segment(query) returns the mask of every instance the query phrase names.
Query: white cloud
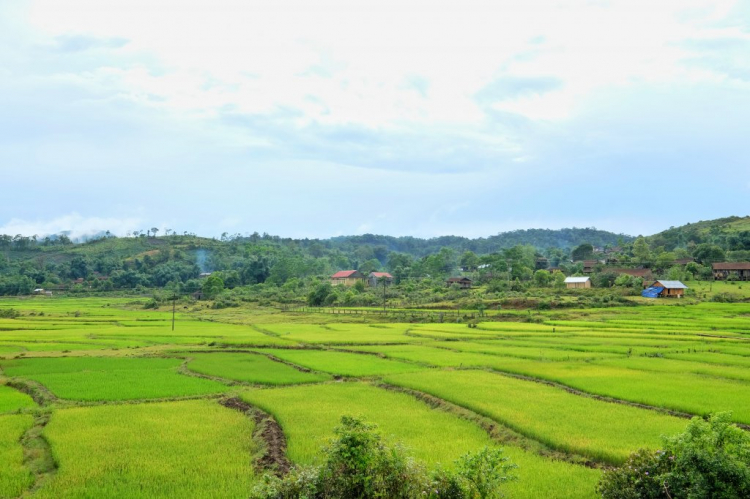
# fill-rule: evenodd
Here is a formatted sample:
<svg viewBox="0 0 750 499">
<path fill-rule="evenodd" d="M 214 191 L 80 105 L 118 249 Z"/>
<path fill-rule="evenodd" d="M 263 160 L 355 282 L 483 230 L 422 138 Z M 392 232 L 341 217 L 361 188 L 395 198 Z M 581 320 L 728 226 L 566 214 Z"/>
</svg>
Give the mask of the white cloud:
<svg viewBox="0 0 750 499">
<path fill-rule="evenodd" d="M 114 218 L 84 217 L 75 212 L 48 220 L 32 220 L 12 219 L 0 228 L 0 234 L 14 235 L 19 234 L 28 236 L 35 235 L 42 236 L 65 233 L 72 238 L 77 238 L 109 230 L 114 235 L 123 236 L 134 230 L 142 229 L 142 220 L 138 218 Z"/>
<path fill-rule="evenodd" d="M 706 188 L 695 174 L 704 170 L 744 179 L 750 68 L 747 64 L 748 23 L 736 13 L 737 0 L 578 0 L 507 2 L 490 1 L 344 0 L 30 0 L 0 4 L 0 175 L 13 189 L 0 198 L 0 214 L 18 219 L 6 224 L 37 233 L 44 229 L 55 212 L 82 214 L 54 227 L 102 220 L 102 229 L 118 230 L 120 221 L 170 220 L 170 226 L 217 235 L 223 230 L 317 236 L 358 231 L 436 235 L 442 230 L 466 233 L 546 220 L 583 220 L 594 215 L 588 202 L 569 200 L 567 189 L 585 190 L 598 200 L 597 218 L 626 221 L 648 211 L 608 192 L 619 188 L 637 199 L 657 179 L 689 196 Z M 370 193 L 386 191 L 389 204 L 380 217 L 373 217 Z M 113 198 L 143 209 L 132 219 L 128 207 L 112 206 Z M 730 196 L 717 192 L 714 199 L 723 202 Z M 729 188 L 742 190 L 744 180 Z"/>
</svg>

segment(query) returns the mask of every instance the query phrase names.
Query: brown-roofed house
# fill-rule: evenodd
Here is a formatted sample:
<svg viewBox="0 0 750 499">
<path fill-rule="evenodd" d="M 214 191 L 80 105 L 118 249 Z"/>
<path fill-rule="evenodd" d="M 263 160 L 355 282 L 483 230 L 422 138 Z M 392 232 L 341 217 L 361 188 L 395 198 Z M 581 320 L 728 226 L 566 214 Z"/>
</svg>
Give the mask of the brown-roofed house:
<svg viewBox="0 0 750 499">
<path fill-rule="evenodd" d="M 469 289 L 472 287 L 472 283 L 471 279 L 464 277 L 452 277 L 447 279 L 446 283 L 449 287 L 456 284 L 462 289 Z"/>
<path fill-rule="evenodd" d="M 386 272 L 371 272 L 368 276 L 368 283 L 370 287 L 376 287 L 384 282 L 385 282 L 386 286 L 390 286 L 393 282 L 393 276 Z"/>
<path fill-rule="evenodd" d="M 594 272 L 594 268 L 597 264 L 601 263 L 597 260 L 584 260 L 583 263 L 583 273 L 590 273 Z"/>
<path fill-rule="evenodd" d="M 346 270 L 337 272 L 330 277 L 331 283 L 333 285 L 340 285 L 351 286 L 355 284 L 359 281 L 364 281 L 365 277 L 357 270 Z"/>
<path fill-rule="evenodd" d="M 721 262 L 719 263 L 713 263 L 712 267 L 714 279 L 719 280 L 723 280 L 733 276 L 740 280 L 745 281 L 750 280 L 750 262 Z"/>
</svg>

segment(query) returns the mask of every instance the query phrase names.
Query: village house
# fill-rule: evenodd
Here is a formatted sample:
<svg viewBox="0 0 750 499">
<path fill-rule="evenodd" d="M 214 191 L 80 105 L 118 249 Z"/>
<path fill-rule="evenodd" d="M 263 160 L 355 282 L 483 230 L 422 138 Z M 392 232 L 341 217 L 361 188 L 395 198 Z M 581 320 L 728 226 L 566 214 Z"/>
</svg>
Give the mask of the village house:
<svg viewBox="0 0 750 499">
<path fill-rule="evenodd" d="M 567 277 L 564 281 L 566 288 L 570 289 L 581 288 L 591 288 L 592 286 L 590 277 Z"/>
<path fill-rule="evenodd" d="M 330 277 L 331 285 L 339 285 L 352 286 L 359 281 L 365 281 L 365 277 L 357 270 L 346 270 L 337 272 Z"/>
<path fill-rule="evenodd" d="M 469 289 L 472 287 L 472 283 L 471 279 L 464 277 L 452 277 L 446 280 L 446 285 L 449 287 L 455 284 L 459 286 L 462 289 Z"/>
<path fill-rule="evenodd" d="M 750 262 L 723 262 L 712 264 L 713 275 L 715 280 L 724 280 L 730 277 L 734 277 L 739 280 L 744 281 L 750 280 Z"/>
<path fill-rule="evenodd" d="M 658 292 L 658 297 L 675 297 L 680 298 L 684 296 L 684 292 L 688 287 L 680 281 L 672 280 L 658 280 L 653 283 L 649 289 L 653 289 L 664 288 Z"/>
<path fill-rule="evenodd" d="M 393 276 L 386 272 L 371 272 L 368 276 L 368 283 L 370 287 L 375 287 L 382 285 L 383 279 L 386 286 L 390 286 L 393 282 Z"/>
<path fill-rule="evenodd" d="M 590 273 L 594 272 L 594 267 L 600 263 L 598 260 L 585 260 L 581 263 L 583 263 L 583 273 Z"/>
</svg>

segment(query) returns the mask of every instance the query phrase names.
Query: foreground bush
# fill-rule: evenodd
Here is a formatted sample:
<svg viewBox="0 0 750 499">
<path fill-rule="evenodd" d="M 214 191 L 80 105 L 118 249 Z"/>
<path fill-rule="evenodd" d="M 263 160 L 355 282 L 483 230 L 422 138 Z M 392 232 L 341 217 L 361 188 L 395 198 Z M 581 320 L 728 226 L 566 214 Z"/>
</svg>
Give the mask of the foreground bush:
<svg viewBox="0 0 750 499">
<path fill-rule="evenodd" d="M 375 426 L 356 418 L 344 416 L 339 427 L 335 428 L 335 438 L 325 450 L 325 463 L 319 467 L 294 468 L 282 479 L 266 473 L 250 497 L 257 499 L 392 498 L 397 499 L 430 498 L 471 499 L 493 499 L 501 497 L 501 483 L 517 478 L 511 472 L 517 467 L 509 462 L 500 449 L 485 448 L 477 453 L 464 455 L 455 462 L 455 471 L 439 470 L 428 473 L 422 465 L 409 458 L 401 447 L 386 445 L 375 431 Z"/>
<path fill-rule="evenodd" d="M 675 499 L 679 498 L 694 499 L 737 499 L 750 497 L 750 435 L 730 422 L 731 413 L 721 413 L 713 416 L 707 421 L 693 417 L 684 433 L 664 439 L 664 449 L 656 452 L 641 450 L 631 455 L 626 463 L 620 468 L 605 472 L 598 486 L 598 490 L 604 499 L 649 499 L 656 498 Z"/>
</svg>

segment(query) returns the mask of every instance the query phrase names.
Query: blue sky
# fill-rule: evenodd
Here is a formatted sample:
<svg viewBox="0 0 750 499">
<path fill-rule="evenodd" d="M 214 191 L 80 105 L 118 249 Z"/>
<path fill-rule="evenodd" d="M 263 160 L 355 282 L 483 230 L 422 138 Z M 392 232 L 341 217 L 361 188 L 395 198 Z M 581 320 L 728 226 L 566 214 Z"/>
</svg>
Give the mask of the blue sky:
<svg viewBox="0 0 750 499">
<path fill-rule="evenodd" d="M 255 231 L 297 237 L 324 237 L 367 232 L 427 237 L 449 234 L 477 237 L 520 228 L 593 227 L 632 234 L 650 234 L 681 223 L 750 213 L 750 2 L 724 0 L 577 0 L 506 2 L 487 1 L 287 0 L 43 0 L 0 3 L 0 233 L 46 234 L 70 229 L 75 234 L 108 229 L 116 233 L 156 227 L 209 235 Z"/>
</svg>

